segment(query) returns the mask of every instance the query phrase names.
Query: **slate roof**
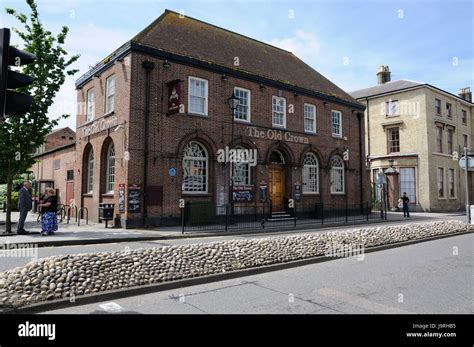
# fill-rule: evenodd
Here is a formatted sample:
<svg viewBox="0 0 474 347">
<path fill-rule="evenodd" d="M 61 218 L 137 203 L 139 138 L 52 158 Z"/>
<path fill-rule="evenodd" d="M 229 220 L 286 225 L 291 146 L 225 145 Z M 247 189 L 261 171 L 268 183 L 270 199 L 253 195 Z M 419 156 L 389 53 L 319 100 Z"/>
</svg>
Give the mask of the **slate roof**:
<svg viewBox="0 0 474 347">
<path fill-rule="evenodd" d="M 182 16 L 178 13 L 167 9 L 163 14 L 130 41 L 116 51 L 110 56 L 117 56 L 131 45 L 135 44 L 153 48 L 195 59 L 204 62 L 235 69 L 234 61 L 237 56 L 239 60 L 238 69 L 251 74 L 281 82 L 291 86 L 298 87 L 317 92 L 344 100 L 351 103 L 358 104 L 351 96 L 312 68 L 290 52 L 253 39 L 187 16 Z M 87 73 L 76 81 L 76 86 L 82 85 L 95 71 L 104 68 L 109 59 Z"/>
<path fill-rule="evenodd" d="M 354 91 L 349 93 L 353 98 L 358 99 L 391 92 L 402 90 L 419 86 L 426 85 L 426 83 L 407 80 L 401 80 L 393 81 L 371 87 Z"/>
</svg>

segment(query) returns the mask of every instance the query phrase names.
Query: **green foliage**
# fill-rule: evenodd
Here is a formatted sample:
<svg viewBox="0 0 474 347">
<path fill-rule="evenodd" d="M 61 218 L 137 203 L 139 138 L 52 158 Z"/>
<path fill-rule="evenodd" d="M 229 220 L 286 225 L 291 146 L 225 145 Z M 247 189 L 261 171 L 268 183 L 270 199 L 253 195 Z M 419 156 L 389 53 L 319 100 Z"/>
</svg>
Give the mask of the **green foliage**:
<svg viewBox="0 0 474 347">
<path fill-rule="evenodd" d="M 55 36 L 43 26 L 40 21 L 35 0 L 26 0 L 32 13 L 28 16 L 9 8 L 5 11 L 16 18 L 23 27 L 22 31 L 16 28 L 11 29 L 17 33 L 22 40 L 24 45 L 23 49 L 36 55 L 36 60 L 34 64 L 28 64 L 22 69 L 22 73 L 35 77 L 33 84 L 20 90 L 33 95 L 33 102 L 29 112 L 25 115 L 20 117 L 10 117 L 4 122 L 0 124 L 0 158 L 2 162 L 0 166 L 0 176 L 7 180 L 18 173 L 25 172 L 34 162 L 32 155 L 35 149 L 43 144 L 45 136 L 57 125 L 59 120 L 68 116 L 63 115 L 56 119 L 49 118 L 48 109 L 53 104 L 55 96 L 64 82 L 67 75 L 73 75 L 78 71 L 67 68 L 78 60 L 79 56 L 74 54 L 71 58 L 63 47 L 69 29 L 65 26 L 62 27 L 61 31 Z"/>
<path fill-rule="evenodd" d="M 23 50 L 35 54 L 36 58 L 35 62 L 24 66 L 21 72 L 34 77 L 36 81 L 19 91 L 32 95 L 33 101 L 28 113 L 20 117 L 11 117 L 0 123 L 0 180 L 6 182 L 9 191 L 13 185 L 12 179 L 19 174 L 26 172 L 34 163 L 33 154 L 36 149 L 44 143 L 44 138 L 57 125 L 59 120 L 68 117 L 68 115 L 62 115 L 55 119 L 49 117 L 48 110 L 53 103 L 56 95 L 65 81 L 66 76 L 72 76 L 79 70 L 69 69 L 71 65 L 79 59 L 78 55 L 69 56 L 64 48 L 64 44 L 69 30 L 67 26 L 62 27 L 59 33 L 55 35 L 44 27 L 40 20 L 35 0 L 25 0 L 32 12 L 28 15 L 20 13 L 13 9 L 7 7 L 6 12 L 17 19 L 23 29 L 11 28 L 18 35 L 23 42 Z M 14 205 L 7 195 L 6 233 L 11 230 L 10 211 Z"/>
</svg>

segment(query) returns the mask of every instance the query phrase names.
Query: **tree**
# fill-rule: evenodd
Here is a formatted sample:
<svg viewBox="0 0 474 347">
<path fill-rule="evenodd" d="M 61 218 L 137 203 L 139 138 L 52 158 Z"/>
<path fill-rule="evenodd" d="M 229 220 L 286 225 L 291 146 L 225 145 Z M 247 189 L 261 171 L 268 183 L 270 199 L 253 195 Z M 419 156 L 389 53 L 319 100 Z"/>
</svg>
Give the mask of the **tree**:
<svg viewBox="0 0 474 347">
<path fill-rule="evenodd" d="M 0 176 L 7 182 L 7 201 L 6 232 L 11 232 L 11 198 L 13 179 L 30 168 L 34 163 L 33 155 L 36 149 L 44 143 L 45 136 L 57 125 L 59 120 L 69 117 L 66 115 L 62 115 L 55 119 L 49 118 L 48 110 L 53 103 L 56 95 L 65 81 L 66 76 L 72 76 L 79 70 L 68 68 L 79 59 L 79 55 L 69 56 L 64 47 L 69 28 L 64 25 L 58 34 L 54 35 L 44 27 L 40 20 L 35 0 L 26 0 L 31 12 L 29 16 L 10 8 L 5 9 L 7 13 L 15 17 L 23 27 L 24 30 L 12 29 L 22 39 L 24 45 L 22 49 L 36 55 L 35 63 L 24 66 L 22 73 L 36 77 L 34 83 L 20 91 L 28 93 L 34 97 L 30 110 L 26 115 L 19 117 L 10 117 L 4 122 L 0 124 Z"/>
</svg>

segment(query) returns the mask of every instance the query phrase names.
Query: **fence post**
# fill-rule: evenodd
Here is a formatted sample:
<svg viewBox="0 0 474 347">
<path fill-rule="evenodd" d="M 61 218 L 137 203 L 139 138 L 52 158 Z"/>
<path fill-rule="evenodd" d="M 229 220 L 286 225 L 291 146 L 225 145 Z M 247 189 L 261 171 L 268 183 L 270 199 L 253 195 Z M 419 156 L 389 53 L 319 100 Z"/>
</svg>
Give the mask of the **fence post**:
<svg viewBox="0 0 474 347">
<path fill-rule="evenodd" d="M 184 234 L 185 230 L 185 211 L 184 211 L 186 207 L 186 204 L 185 207 L 181 208 L 181 213 L 182 229 L 182 234 Z"/>
<path fill-rule="evenodd" d="M 294 204 L 293 210 L 294 226 L 295 228 L 297 224 L 296 206 L 296 204 Z"/>
<path fill-rule="evenodd" d="M 321 224 L 324 224 L 324 204 L 321 204 Z"/>
<path fill-rule="evenodd" d="M 228 229 L 228 216 L 229 218 L 228 211 L 228 204 L 226 204 L 225 207 L 226 214 L 225 221 L 225 230 L 227 233 Z"/>
</svg>

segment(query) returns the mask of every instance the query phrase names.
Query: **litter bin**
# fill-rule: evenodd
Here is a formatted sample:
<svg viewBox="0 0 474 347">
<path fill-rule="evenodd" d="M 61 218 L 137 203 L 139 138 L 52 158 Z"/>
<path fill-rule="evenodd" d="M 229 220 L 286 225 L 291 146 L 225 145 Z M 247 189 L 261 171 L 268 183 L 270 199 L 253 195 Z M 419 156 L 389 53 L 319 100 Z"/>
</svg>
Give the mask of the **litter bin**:
<svg viewBox="0 0 474 347">
<path fill-rule="evenodd" d="M 115 204 L 107 203 L 100 203 L 99 206 L 99 220 L 101 221 L 105 221 L 106 223 L 106 229 L 108 226 L 108 221 L 113 220 L 114 216 L 114 210 Z"/>
</svg>

